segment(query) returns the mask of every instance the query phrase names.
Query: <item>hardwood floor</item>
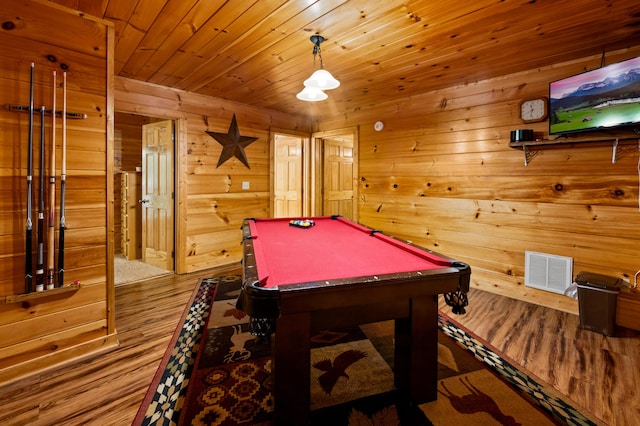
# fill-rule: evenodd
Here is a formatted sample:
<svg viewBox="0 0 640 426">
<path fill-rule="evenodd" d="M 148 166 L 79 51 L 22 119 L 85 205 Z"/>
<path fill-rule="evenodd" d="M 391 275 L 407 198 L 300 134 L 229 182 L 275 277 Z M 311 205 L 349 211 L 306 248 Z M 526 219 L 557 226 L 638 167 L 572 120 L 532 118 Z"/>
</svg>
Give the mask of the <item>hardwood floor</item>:
<svg viewBox="0 0 640 426">
<path fill-rule="evenodd" d="M 101 425 L 129 425 L 134 417 L 187 303 L 200 278 L 220 274 L 241 273 L 238 266 L 183 275 L 171 275 L 116 287 L 116 325 L 120 346 L 115 350 L 96 357 L 35 376 L 0 389 L 0 425 Z"/>
<path fill-rule="evenodd" d="M 501 351 L 525 371 L 547 383 L 604 422 L 609 425 L 630 426 L 640 425 L 640 333 L 627 329 L 619 329 L 614 338 L 580 328 L 580 321 L 578 316 L 504 297 L 483 291 L 472 289 L 469 295 L 469 306 L 465 315 L 452 315 L 450 309 L 440 297 L 440 309 L 452 318 Z"/>
<path fill-rule="evenodd" d="M 240 274 L 238 266 L 179 276 L 175 275 L 118 287 L 116 291 L 116 318 L 120 347 L 111 352 L 26 379 L 0 389 L 0 425 L 127 425 L 131 423 L 193 289 L 200 278 L 221 274 Z M 534 375 L 547 382 L 609 425 L 640 425 L 640 333 L 628 331 L 624 337 L 613 338 L 579 329 L 579 317 L 472 289 L 467 314 L 461 316 L 453 315 L 441 299 L 441 310 L 491 344 Z"/>
</svg>

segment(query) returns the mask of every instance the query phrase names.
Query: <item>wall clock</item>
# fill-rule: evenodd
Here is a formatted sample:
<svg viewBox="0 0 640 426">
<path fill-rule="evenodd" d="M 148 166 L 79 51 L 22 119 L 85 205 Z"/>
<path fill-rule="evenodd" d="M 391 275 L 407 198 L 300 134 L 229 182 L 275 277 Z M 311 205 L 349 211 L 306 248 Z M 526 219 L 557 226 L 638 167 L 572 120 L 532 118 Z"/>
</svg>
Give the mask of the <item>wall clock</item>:
<svg viewBox="0 0 640 426">
<path fill-rule="evenodd" d="M 548 114 L 548 99 L 545 97 L 540 97 L 536 98 L 523 100 L 520 104 L 520 116 L 521 120 L 525 123 L 529 123 L 542 121 L 546 119 Z"/>
</svg>

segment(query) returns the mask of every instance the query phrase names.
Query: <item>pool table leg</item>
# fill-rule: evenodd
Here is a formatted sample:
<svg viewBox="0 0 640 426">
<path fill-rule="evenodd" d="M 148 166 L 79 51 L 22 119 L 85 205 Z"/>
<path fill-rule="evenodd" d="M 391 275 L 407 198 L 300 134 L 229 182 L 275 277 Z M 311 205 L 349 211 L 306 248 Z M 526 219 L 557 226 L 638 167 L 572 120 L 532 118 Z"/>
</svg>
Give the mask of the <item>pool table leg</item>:
<svg viewBox="0 0 640 426">
<path fill-rule="evenodd" d="M 420 404 L 437 399 L 437 329 L 437 295 L 415 297 L 411 301 L 411 317 L 395 320 L 395 353 L 394 367 L 396 388 L 403 392 L 408 393 L 412 401 L 416 404 Z"/>
<path fill-rule="evenodd" d="M 293 315 L 283 315 L 277 321 L 273 345 L 273 356 L 272 360 L 273 372 L 274 420 L 275 425 L 301 425 L 308 424 L 310 404 L 310 313 L 301 313 Z M 287 342 L 295 342 L 295 344 L 287 344 Z"/>
</svg>

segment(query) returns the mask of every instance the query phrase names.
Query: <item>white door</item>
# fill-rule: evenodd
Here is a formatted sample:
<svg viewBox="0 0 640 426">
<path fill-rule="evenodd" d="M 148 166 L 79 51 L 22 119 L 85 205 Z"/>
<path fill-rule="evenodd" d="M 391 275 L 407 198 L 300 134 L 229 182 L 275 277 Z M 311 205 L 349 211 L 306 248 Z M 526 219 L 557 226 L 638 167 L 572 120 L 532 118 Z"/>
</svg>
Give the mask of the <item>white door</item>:
<svg viewBox="0 0 640 426">
<path fill-rule="evenodd" d="M 166 270 L 174 270 L 174 167 L 174 128 L 173 121 L 170 120 L 143 125 L 142 146 L 142 198 L 140 202 L 142 206 L 142 257 L 144 262 Z"/>
<path fill-rule="evenodd" d="M 355 207 L 354 186 L 354 147 L 352 138 L 324 138 L 323 149 L 324 169 L 323 173 L 324 177 L 323 182 L 323 214 L 328 215 L 340 215 L 346 218 L 354 220 Z"/>
<path fill-rule="evenodd" d="M 274 138 L 275 147 L 274 172 L 274 192 L 273 217 L 298 217 L 302 215 L 302 152 L 303 140 L 299 137 L 277 134 Z"/>
</svg>

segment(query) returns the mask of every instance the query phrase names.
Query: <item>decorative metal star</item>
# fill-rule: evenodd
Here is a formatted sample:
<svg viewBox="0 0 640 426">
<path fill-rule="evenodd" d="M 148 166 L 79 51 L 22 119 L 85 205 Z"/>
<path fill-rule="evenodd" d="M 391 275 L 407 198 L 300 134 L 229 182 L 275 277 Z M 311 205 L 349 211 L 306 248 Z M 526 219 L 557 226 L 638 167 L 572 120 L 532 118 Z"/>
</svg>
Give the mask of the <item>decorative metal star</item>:
<svg viewBox="0 0 640 426">
<path fill-rule="evenodd" d="M 223 146 L 223 147 L 217 166 L 218 168 L 225 162 L 232 157 L 235 157 L 243 163 L 248 168 L 250 168 L 244 149 L 258 138 L 256 137 L 241 136 L 237 124 L 235 113 L 234 114 L 227 134 L 208 131 L 205 132 L 208 134 Z"/>
</svg>

